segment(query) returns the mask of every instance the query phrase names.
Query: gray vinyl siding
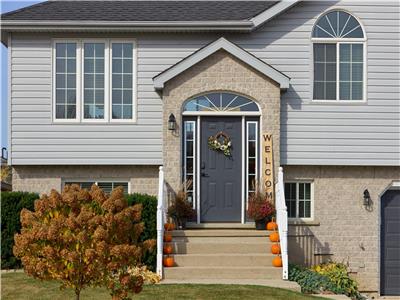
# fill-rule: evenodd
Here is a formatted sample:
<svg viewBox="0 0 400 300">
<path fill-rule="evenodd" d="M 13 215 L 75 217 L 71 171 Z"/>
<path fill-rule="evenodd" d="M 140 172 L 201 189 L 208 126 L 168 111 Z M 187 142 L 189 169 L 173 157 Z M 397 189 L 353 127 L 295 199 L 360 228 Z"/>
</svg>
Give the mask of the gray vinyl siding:
<svg viewBox="0 0 400 300">
<path fill-rule="evenodd" d="M 359 104 L 332 104 L 311 102 L 312 70 L 310 35 L 315 20 L 324 11 L 330 9 L 332 2 L 303 2 L 269 22 L 258 30 L 250 34 L 225 34 L 224 36 L 291 77 L 291 86 L 287 92 L 282 94 L 281 123 L 281 164 L 290 165 L 400 165 L 400 81 L 399 2 L 338 2 L 334 6 L 348 10 L 361 20 L 367 34 L 367 102 Z M 169 67 L 220 36 L 213 34 L 130 34 L 125 37 L 138 39 L 138 111 L 136 124 L 52 124 L 51 66 L 51 35 L 35 35 L 15 34 L 12 41 L 11 82 L 12 86 L 11 103 L 11 146 L 12 164 L 162 164 L 162 99 L 154 89 L 152 78 Z M 115 37 L 103 34 L 89 37 Z"/>
</svg>

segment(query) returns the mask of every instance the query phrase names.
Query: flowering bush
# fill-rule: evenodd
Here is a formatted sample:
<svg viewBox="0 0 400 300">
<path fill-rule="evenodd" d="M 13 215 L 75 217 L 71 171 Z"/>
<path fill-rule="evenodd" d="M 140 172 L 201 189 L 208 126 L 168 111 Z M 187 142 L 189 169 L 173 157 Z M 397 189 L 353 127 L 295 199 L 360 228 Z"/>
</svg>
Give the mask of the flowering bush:
<svg viewBox="0 0 400 300">
<path fill-rule="evenodd" d="M 142 289 L 142 284 L 154 284 L 159 282 L 161 278 L 157 274 L 152 272 L 148 270 L 146 266 L 140 267 L 124 267 L 112 274 L 111 274 L 108 288 L 112 291 L 111 293 L 113 300 L 124 299 L 129 299 L 128 296 L 129 292 L 133 291 L 138 294 Z"/>
<path fill-rule="evenodd" d="M 258 190 L 256 192 L 250 195 L 248 203 L 247 215 L 248 217 L 257 221 L 273 215 L 275 213 L 275 209 L 273 204 L 269 201 L 264 193 Z"/>
<path fill-rule="evenodd" d="M 111 288 L 110 280 L 111 276 L 125 267 L 134 267 L 140 264 L 143 253 L 155 246 L 155 240 L 146 240 L 139 243 L 139 238 L 143 231 L 144 226 L 141 220 L 142 205 L 129 206 L 123 195 L 123 188 L 115 188 L 109 196 L 94 184 L 90 190 L 80 189 L 78 185 L 66 186 L 62 193 L 52 190 L 49 196 L 43 195 L 40 199 L 35 201 L 34 212 L 25 209 L 21 210 L 21 221 L 22 227 L 21 234 L 15 234 L 14 255 L 21 259 L 25 272 L 29 275 L 42 280 L 57 280 L 61 282 L 61 287 L 73 288 L 78 300 L 82 289 L 88 286 L 106 286 Z M 139 292 L 143 281 L 138 276 L 134 286 L 129 284 L 130 292 Z M 114 299 L 124 299 L 125 294 L 120 295 L 111 289 L 111 293 Z"/>
</svg>

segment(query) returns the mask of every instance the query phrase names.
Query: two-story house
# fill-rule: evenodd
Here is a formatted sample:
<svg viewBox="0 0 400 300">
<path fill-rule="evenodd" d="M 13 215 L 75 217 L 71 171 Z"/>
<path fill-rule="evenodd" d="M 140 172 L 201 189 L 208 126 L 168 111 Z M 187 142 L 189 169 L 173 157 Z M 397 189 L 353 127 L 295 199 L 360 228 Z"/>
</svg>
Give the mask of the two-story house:
<svg viewBox="0 0 400 300">
<path fill-rule="evenodd" d="M 130 192 L 158 194 L 159 167 L 163 166 L 165 183 L 176 192 L 185 180 L 192 183 L 188 190 L 199 224 L 245 224 L 247 198 L 262 175 L 262 134 L 272 135 L 275 182 L 280 166 L 284 173 L 286 202 L 289 218 L 289 258 L 292 262 L 310 265 L 320 261 L 333 260 L 347 263 L 364 290 L 389 295 L 400 295 L 400 38 L 400 7 L 397 1 L 65 1 L 53 0 L 4 14 L 1 21 L 2 41 L 9 51 L 9 162 L 13 168 L 13 189 L 43 193 L 72 182 L 87 186 L 95 182 L 106 190 L 121 184 Z M 209 138 L 217 138 L 221 145 L 229 148 L 230 156 L 210 148 Z M 193 268 L 191 274 L 201 274 L 201 269 Z M 239 267 L 230 273 L 246 272 Z"/>
</svg>

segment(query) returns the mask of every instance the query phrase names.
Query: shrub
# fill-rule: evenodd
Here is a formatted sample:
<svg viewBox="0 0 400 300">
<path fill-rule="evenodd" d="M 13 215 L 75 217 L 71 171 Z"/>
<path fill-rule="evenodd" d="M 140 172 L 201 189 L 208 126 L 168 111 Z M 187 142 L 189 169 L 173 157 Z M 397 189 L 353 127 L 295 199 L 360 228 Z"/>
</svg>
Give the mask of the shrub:
<svg viewBox="0 0 400 300">
<path fill-rule="evenodd" d="M 357 282 L 349 276 L 349 272 L 348 271 L 347 266 L 342 263 L 329 262 L 329 263 L 320 264 L 313 267 L 313 270 L 319 274 L 323 275 L 329 278 L 334 285 L 335 291 L 333 292 L 337 293 L 344 294 L 352 298 L 361 298 L 360 294 L 358 290 Z"/>
<path fill-rule="evenodd" d="M 145 194 L 135 193 L 126 196 L 129 205 L 142 204 L 142 222 L 144 222 L 145 227 L 139 241 L 143 241 L 149 239 L 157 239 L 157 233 L 157 197 Z M 156 249 L 146 252 L 142 259 L 142 263 L 146 265 L 151 271 L 156 271 Z"/>
<path fill-rule="evenodd" d="M 331 291 L 334 287 L 329 278 L 325 276 L 311 270 L 295 265 L 289 264 L 289 280 L 297 282 L 300 286 L 303 293 L 319 293 L 327 291 Z"/>
<path fill-rule="evenodd" d="M 154 248 L 155 244 L 154 240 L 139 241 L 144 228 L 141 218 L 142 204 L 137 204 L 130 207 L 124 196 L 122 186 L 115 189 L 107 196 L 98 186 L 93 185 L 89 191 L 76 185 L 67 185 L 62 193 L 52 190 L 49 196 L 45 194 L 34 204 L 34 212 L 25 209 L 21 210 L 21 233 L 15 235 L 14 255 L 21 258 L 25 272 L 29 275 L 42 280 L 56 280 L 61 282 L 61 287 L 67 287 L 73 289 L 78 300 L 81 290 L 89 286 L 105 286 L 109 289 L 113 299 L 128 299 L 128 292 L 140 293 L 144 280 L 140 273 L 131 274 L 127 272 L 127 268 L 133 268 L 140 265 L 142 256 L 149 248 Z M 115 284 L 113 274 L 119 274 L 119 284 Z"/>
<path fill-rule="evenodd" d="M 18 192 L 1 192 L 1 269 L 21 268 L 21 261 L 14 256 L 12 250 L 14 243 L 14 235 L 19 232 L 21 228 L 20 219 L 20 213 L 23 208 L 33 210 L 34 206 L 34 201 L 39 198 L 39 195 L 34 193 Z"/>
</svg>

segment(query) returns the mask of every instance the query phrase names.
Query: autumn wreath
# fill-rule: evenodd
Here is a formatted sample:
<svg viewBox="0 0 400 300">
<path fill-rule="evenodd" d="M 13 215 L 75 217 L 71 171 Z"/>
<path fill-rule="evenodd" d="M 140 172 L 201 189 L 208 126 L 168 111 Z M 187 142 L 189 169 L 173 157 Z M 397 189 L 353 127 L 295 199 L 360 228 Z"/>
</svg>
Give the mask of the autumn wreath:
<svg viewBox="0 0 400 300">
<path fill-rule="evenodd" d="M 231 147 L 232 145 L 231 140 L 227 134 L 221 131 L 215 135 L 208 138 L 208 142 L 209 148 L 215 151 L 221 151 L 226 156 L 230 156 L 231 154 Z"/>
</svg>

